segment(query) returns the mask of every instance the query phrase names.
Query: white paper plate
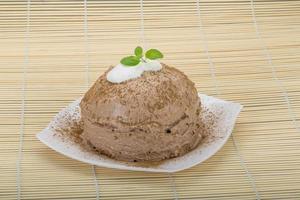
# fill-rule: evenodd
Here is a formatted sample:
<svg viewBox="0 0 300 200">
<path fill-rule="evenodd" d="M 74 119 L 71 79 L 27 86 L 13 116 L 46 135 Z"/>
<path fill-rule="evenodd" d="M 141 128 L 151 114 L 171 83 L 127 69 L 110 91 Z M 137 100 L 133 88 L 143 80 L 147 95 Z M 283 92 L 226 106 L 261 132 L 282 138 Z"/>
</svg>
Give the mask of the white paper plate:
<svg viewBox="0 0 300 200">
<path fill-rule="evenodd" d="M 205 141 L 192 151 L 180 157 L 170 159 L 156 163 L 138 163 L 124 162 L 111 159 L 103 155 L 99 155 L 92 152 L 85 151 L 80 145 L 69 140 L 56 136 L 60 134 L 57 129 L 65 130 L 73 126 L 78 125 L 80 118 L 80 110 L 79 105 L 80 99 L 73 102 L 67 107 L 59 112 L 56 116 L 44 130 L 37 134 L 37 138 L 46 145 L 56 151 L 66 156 L 76 160 L 98 166 L 118 169 L 139 171 L 158 172 L 177 172 L 191 167 L 201 163 L 216 153 L 226 142 L 230 136 L 234 127 L 238 115 L 242 108 L 241 104 L 226 101 L 202 94 L 198 94 L 201 98 L 202 106 L 208 110 L 211 113 L 218 117 L 215 120 L 214 128 L 208 137 L 206 137 Z M 209 120 L 204 117 L 204 121 Z"/>
</svg>

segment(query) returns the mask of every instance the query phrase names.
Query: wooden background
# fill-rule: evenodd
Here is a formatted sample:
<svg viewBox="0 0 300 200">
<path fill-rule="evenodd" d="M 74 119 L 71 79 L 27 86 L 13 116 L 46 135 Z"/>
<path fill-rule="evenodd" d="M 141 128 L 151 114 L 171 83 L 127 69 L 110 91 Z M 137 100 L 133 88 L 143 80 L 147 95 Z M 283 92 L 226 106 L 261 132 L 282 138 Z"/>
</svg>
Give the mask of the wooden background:
<svg viewBox="0 0 300 200">
<path fill-rule="evenodd" d="M 109 0 L 103 1 L 36 0 L 28 1 L 9 0 L 0 2 L 0 199 L 101 199 L 105 200 L 124 199 L 131 200 L 200 199 L 300 199 L 300 25 L 300 1 L 274 0 L 163 0 L 129 0 L 123 1 Z M 35 135 L 42 130 L 57 112 L 75 99 L 83 95 L 89 85 L 110 65 L 118 64 L 120 58 L 131 53 L 136 45 L 160 49 L 165 55 L 164 62 L 185 72 L 196 84 L 198 91 L 225 99 L 242 103 L 245 107 L 238 120 L 233 136 L 220 152 L 203 164 L 175 174 L 167 174 L 121 171 L 92 166 L 69 159 L 48 148 L 37 140 Z"/>
</svg>

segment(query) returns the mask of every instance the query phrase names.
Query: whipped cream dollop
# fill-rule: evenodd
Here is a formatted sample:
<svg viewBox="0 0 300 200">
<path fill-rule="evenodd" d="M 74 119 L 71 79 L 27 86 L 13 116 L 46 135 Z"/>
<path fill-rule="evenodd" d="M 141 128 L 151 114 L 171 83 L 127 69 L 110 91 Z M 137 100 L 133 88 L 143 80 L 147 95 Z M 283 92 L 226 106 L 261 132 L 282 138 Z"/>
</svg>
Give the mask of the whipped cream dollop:
<svg viewBox="0 0 300 200">
<path fill-rule="evenodd" d="M 109 82 L 115 83 L 119 83 L 132 79 L 140 77 L 143 73 L 145 71 L 157 71 L 161 70 L 162 66 L 160 62 L 158 60 L 154 60 L 146 59 L 146 62 L 141 62 L 136 66 L 126 66 L 122 64 L 119 64 L 117 65 L 107 73 L 107 77 L 106 77 Z"/>
</svg>

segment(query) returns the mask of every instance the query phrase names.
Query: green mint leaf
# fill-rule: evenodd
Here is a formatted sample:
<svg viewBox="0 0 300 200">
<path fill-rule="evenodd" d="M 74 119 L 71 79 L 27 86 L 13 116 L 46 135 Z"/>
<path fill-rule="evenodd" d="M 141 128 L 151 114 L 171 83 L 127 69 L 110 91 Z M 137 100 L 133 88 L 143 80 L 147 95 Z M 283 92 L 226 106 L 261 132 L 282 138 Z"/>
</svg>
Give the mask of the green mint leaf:
<svg viewBox="0 0 300 200">
<path fill-rule="evenodd" d="M 163 55 L 159 50 L 155 49 L 151 49 L 147 51 L 146 54 L 146 58 L 153 60 L 163 58 Z"/>
<path fill-rule="evenodd" d="M 141 58 L 143 55 L 143 51 L 142 47 L 138 46 L 135 48 L 134 54 L 135 52 L 136 57 Z"/>
<path fill-rule="evenodd" d="M 130 66 L 129 67 L 138 65 L 140 63 L 140 59 L 135 56 L 127 56 L 129 57 L 125 57 L 120 61 L 121 63 L 122 64 L 126 66 Z"/>
</svg>

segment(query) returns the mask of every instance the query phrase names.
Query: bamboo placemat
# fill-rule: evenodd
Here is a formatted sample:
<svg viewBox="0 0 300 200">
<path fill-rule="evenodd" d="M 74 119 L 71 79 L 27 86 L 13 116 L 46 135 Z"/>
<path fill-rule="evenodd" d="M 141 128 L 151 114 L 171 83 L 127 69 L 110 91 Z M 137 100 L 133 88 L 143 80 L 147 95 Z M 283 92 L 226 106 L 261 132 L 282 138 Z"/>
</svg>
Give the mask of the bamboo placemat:
<svg viewBox="0 0 300 200">
<path fill-rule="evenodd" d="M 300 21 L 300 1 L 286 1 L 266 0 L 262 1 L 228 0 L 197 1 L 163 0 L 91 1 L 43 0 L 23 1 L 0 1 L 0 177 L 0 199 L 139 199 L 300 199 Z M 232 137 L 221 151 L 203 164 L 175 174 L 148 173 L 124 171 L 95 167 L 69 159 L 51 150 L 37 140 L 35 134 L 42 130 L 57 112 L 69 103 L 83 94 L 92 83 L 109 65 L 116 64 L 122 56 L 127 55 L 137 45 L 158 48 L 164 52 L 165 56 L 164 62 L 176 67 L 185 72 L 196 84 L 198 90 L 203 93 L 242 103 L 245 107 L 239 118 Z"/>
</svg>

